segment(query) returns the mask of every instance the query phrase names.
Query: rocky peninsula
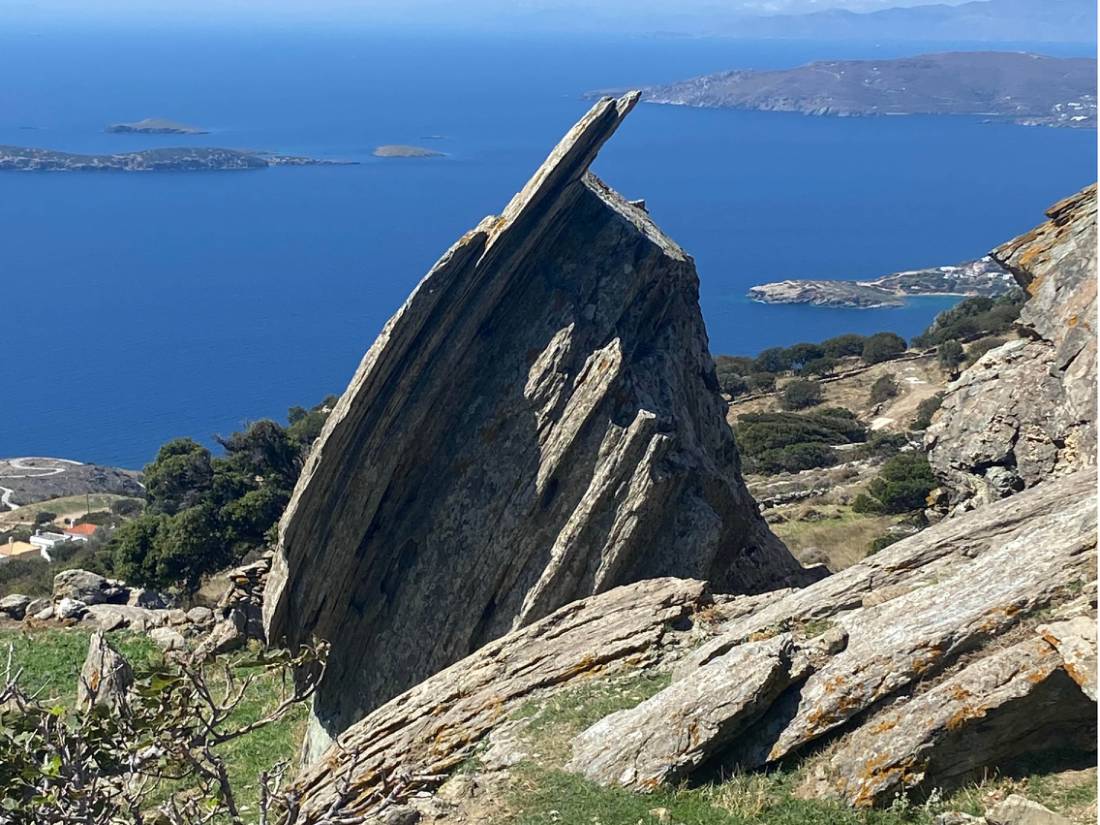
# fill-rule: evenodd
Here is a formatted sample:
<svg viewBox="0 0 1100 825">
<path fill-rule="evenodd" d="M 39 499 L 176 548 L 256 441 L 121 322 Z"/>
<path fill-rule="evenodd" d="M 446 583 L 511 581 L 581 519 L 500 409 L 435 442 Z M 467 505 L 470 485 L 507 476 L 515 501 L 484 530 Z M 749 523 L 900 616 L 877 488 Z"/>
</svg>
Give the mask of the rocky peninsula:
<svg viewBox="0 0 1100 825">
<path fill-rule="evenodd" d="M 146 118 L 139 121 L 110 124 L 104 131 L 115 134 L 157 134 L 180 135 L 200 135 L 210 133 L 206 129 L 177 122 L 163 118 Z"/>
<path fill-rule="evenodd" d="M 1097 123 L 1096 60 L 1091 58 L 1057 58 L 1034 54 L 999 52 L 951 52 L 887 60 L 829 60 L 781 70 L 732 70 L 645 89 L 643 95 L 647 102 L 674 105 L 801 113 L 808 115 L 857 116 L 884 115 L 967 115 L 1023 125 L 1096 128 Z"/>
<path fill-rule="evenodd" d="M 826 280 L 787 280 L 762 284 L 750 288 L 746 296 L 755 301 L 772 304 L 803 304 L 828 307 L 877 308 L 902 306 L 906 296 L 946 295 L 998 297 L 1016 288 L 1010 273 L 988 255 L 980 259 L 955 265 L 897 272 L 870 281 Z"/>
<path fill-rule="evenodd" d="M 434 158 L 446 156 L 441 152 L 420 146 L 392 144 L 394 145 L 384 145 L 376 147 L 372 153 L 375 157 L 384 158 Z"/>
<path fill-rule="evenodd" d="M 0 146 L 0 171 L 87 172 L 92 171 L 145 172 L 176 171 L 229 171 L 259 169 L 277 166 L 352 165 L 354 161 L 331 160 L 251 151 L 216 148 L 165 148 L 115 154 L 78 154 L 46 149 L 9 146 Z"/>
</svg>

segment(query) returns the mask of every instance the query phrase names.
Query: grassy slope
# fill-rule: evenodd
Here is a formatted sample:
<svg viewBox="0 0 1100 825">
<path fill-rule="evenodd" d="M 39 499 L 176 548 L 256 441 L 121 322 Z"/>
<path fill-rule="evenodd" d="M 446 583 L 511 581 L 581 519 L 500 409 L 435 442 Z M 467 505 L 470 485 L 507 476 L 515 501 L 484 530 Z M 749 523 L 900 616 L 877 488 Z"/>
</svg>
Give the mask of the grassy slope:
<svg viewBox="0 0 1100 825">
<path fill-rule="evenodd" d="M 42 691 L 41 696 L 66 707 L 74 706 L 78 676 L 86 654 L 90 632 L 78 629 L 23 630 L 2 628 L 0 632 L 0 654 L 6 658 L 8 646 L 12 646 L 14 663 L 23 669 L 22 682 L 29 688 Z M 304 735 L 306 707 L 300 706 L 281 721 L 225 745 L 223 752 L 242 807 L 253 808 L 258 800 L 257 781 L 260 773 L 282 760 L 294 760 Z M 250 687 L 234 715 L 234 724 L 245 724 L 260 717 L 278 702 L 279 687 L 274 678 L 257 670 L 258 678 Z M 157 665 L 163 661 L 160 651 L 145 635 L 121 632 L 108 634 L 108 638 L 138 670 Z M 215 688 L 223 683 L 214 678 Z"/>
<path fill-rule="evenodd" d="M 856 811 L 836 802 L 798 798 L 795 791 L 810 763 L 767 774 L 749 774 L 715 779 L 697 786 L 664 789 L 645 795 L 600 786 L 560 770 L 569 755 L 569 743 L 576 734 L 608 713 L 634 705 L 658 691 L 668 677 L 641 675 L 623 680 L 595 681 L 545 700 L 531 702 L 514 716 L 528 721 L 522 736 L 529 744 L 530 758 L 513 769 L 514 783 L 504 812 L 491 821 L 513 825 L 658 825 L 669 822 L 694 825 L 930 825 L 939 811 L 958 810 L 977 815 L 1010 792 L 1021 793 L 1069 816 L 1075 822 L 1095 821 L 1096 770 L 1050 775 L 1050 765 L 1035 765 L 1019 779 L 994 777 L 921 805 L 902 799 L 886 810 Z"/>
</svg>

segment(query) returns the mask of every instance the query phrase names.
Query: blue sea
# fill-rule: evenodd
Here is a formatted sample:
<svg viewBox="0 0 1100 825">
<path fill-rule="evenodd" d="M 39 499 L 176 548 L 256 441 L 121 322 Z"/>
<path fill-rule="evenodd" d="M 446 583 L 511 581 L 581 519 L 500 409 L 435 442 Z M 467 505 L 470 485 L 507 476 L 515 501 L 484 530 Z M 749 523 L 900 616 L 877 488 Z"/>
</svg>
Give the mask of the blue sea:
<svg viewBox="0 0 1100 825">
<path fill-rule="evenodd" d="M 205 442 L 260 417 L 283 418 L 288 405 L 309 405 L 343 388 L 378 330 L 445 247 L 485 215 L 499 211 L 588 104 L 580 96 L 587 89 L 657 83 L 732 67 L 780 67 L 828 57 L 887 57 L 945 48 L 910 44 L 750 43 L 719 39 L 446 35 L 441 32 L 364 29 L 66 29 L 62 25 L 0 34 L 0 143 L 99 153 L 192 143 L 358 160 L 362 165 L 201 174 L 0 175 L 0 455 L 51 455 L 140 468 L 169 437 L 190 436 Z M 1040 221 L 1044 207 L 1096 178 L 1095 132 L 990 125 L 971 118 L 833 119 L 642 105 L 597 160 L 596 172 L 629 198 L 645 198 L 655 219 L 696 258 L 712 351 L 738 354 L 848 332 L 892 330 L 911 337 L 953 299 L 921 298 L 900 309 L 859 311 L 758 305 L 742 297 L 751 284 L 780 278 L 859 278 L 973 258 Z M 211 135 L 182 138 L 104 134 L 107 123 L 159 115 L 212 129 Z M 383 142 L 425 145 L 447 153 L 443 160 L 378 160 L 369 151 Z"/>
</svg>

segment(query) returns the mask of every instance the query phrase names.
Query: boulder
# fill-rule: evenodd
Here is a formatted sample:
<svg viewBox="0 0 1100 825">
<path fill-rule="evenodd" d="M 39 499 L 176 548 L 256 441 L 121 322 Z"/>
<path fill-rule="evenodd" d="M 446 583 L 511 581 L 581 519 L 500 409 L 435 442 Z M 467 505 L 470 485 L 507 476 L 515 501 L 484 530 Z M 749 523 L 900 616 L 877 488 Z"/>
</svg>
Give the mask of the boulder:
<svg viewBox="0 0 1100 825">
<path fill-rule="evenodd" d="M 214 615 L 213 611 L 209 608 L 202 606 L 196 606 L 186 611 L 186 617 L 188 622 L 195 625 L 204 626 L 208 626 L 213 623 Z"/>
<path fill-rule="evenodd" d="M 166 652 L 175 651 L 182 651 L 187 649 L 187 644 L 185 638 L 179 631 L 172 627 L 166 626 L 155 628 L 148 633 L 150 639 L 162 650 Z"/>
<path fill-rule="evenodd" d="M 137 607 L 151 609 L 163 609 L 168 607 L 170 603 L 170 599 L 163 594 L 156 591 L 143 588 L 129 588 L 128 595 L 126 601 L 126 605 L 133 607 Z"/>
<path fill-rule="evenodd" d="M 20 594 L 10 594 L 0 599 L 0 613 L 5 615 L 12 619 L 19 620 L 23 618 L 26 612 L 28 607 L 33 601 L 30 597 Z"/>
<path fill-rule="evenodd" d="M 985 817 L 989 825 L 1072 825 L 1069 820 L 1037 803 L 1019 795 L 1014 793 L 985 813 Z"/>
<path fill-rule="evenodd" d="M 85 570 L 71 569 L 57 574 L 54 579 L 53 588 L 53 601 L 58 602 L 66 598 L 82 602 L 86 605 L 125 602 L 127 590 L 124 584 Z"/>
<path fill-rule="evenodd" d="M 128 629 L 138 632 L 143 632 L 164 624 L 163 611 L 157 611 L 128 605 L 98 604 L 86 606 L 84 619 L 96 624 L 100 630 L 105 632 L 121 629 Z"/>
<path fill-rule="evenodd" d="M 692 259 L 660 230 L 645 211 L 633 206 L 591 174 L 587 168 L 639 98 L 636 93 L 600 101 L 573 127 L 499 217 L 488 217 L 444 254 L 373 343 L 314 446 L 283 518 L 263 608 L 268 640 L 293 646 L 317 637 L 332 643 L 330 659 L 313 707 L 315 727 L 333 737 L 385 701 L 508 632 L 539 620 L 567 603 L 623 584 L 666 575 L 707 579 L 718 592 L 755 593 L 812 579 L 767 527 L 742 481 L 738 454 L 725 414 L 698 300 L 699 282 Z"/>
<path fill-rule="evenodd" d="M 97 631 L 91 635 L 88 652 L 79 677 L 77 689 L 77 698 L 78 706 L 84 708 L 101 704 L 111 707 L 116 707 L 125 700 L 126 693 L 133 684 L 134 676 L 131 667 L 124 657 L 107 641 L 102 632 Z"/>
<path fill-rule="evenodd" d="M 52 601 L 47 598 L 40 597 L 31 600 L 26 606 L 24 613 L 24 618 L 37 617 L 37 614 L 43 611 L 47 608 L 52 608 Z"/>
<path fill-rule="evenodd" d="M 82 601 L 72 598 L 64 597 L 57 601 L 53 607 L 53 612 L 55 617 L 60 620 L 71 619 L 79 619 L 84 615 L 87 605 Z"/>
<path fill-rule="evenodd" d="M 991 252 L 1029 294 L 1017 324 L 1024 336 L 988 352 L 947 389 L 940 411 L 926 434 L 929 460 L 947 495 L 946 507 L 961 510 L 1011 495 L 1055 476 L 1096 464 L 1096 226 L 1096 184 L 1048 209 L 1049 221 Z"/>
<path fill-rule="evenodd" d="M 206 658 L 239 649 L 246 644 L 248 637 L 245 630 L 248 621 L 240 611 L 232 610 L 227 617 L 220 620 L 214 625 L 210 632 L 196 647 L 196 656 L 200 658 Z"/>
<path fill-rule="evenodd" d="M 573 758 L 565 768 L 603 784 L 615 784 L 641 791 L 651 790 L 661 784 L 676 784 L 738 737 L 770 707 L 786 689 L 803 680 L 821 661 L 844 647 L 847 637 L 842 630 L 832 629 L 813 639 L 797 639 L 789 632 L 741 645 L 697 671 L 698 678 L 683 679 L 636 707 L 606 716 L 573 742 Z"/>
</svg>

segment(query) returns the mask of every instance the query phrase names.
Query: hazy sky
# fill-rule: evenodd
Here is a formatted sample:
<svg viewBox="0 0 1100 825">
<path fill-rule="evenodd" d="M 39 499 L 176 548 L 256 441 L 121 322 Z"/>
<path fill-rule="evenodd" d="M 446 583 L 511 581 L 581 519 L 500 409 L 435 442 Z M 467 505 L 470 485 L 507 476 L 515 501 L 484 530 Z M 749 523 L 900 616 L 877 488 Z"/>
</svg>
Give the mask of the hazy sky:
<svg viewBox="0 0 1100 825">
<path fill-rule="evenodd" d="M 664 21 L 704 16 L 725 17 L 742 12 L 752 13 L 803 12 L 837 7 L 863 11 L 893 6 L 926 4 L 926 0 L 0 0 L 0 20 L 56 21 L 97 19 L 108 20 L 177 19 L 206 20 L 251 18 L 257 21 L 369 21 L 408 24 L 515 20 L 588 23 L 621 21 L 633 30 L 651 21 L 657 27 Z M 965 0 L 940 0 L 954 5 Z"/>
</svg>

